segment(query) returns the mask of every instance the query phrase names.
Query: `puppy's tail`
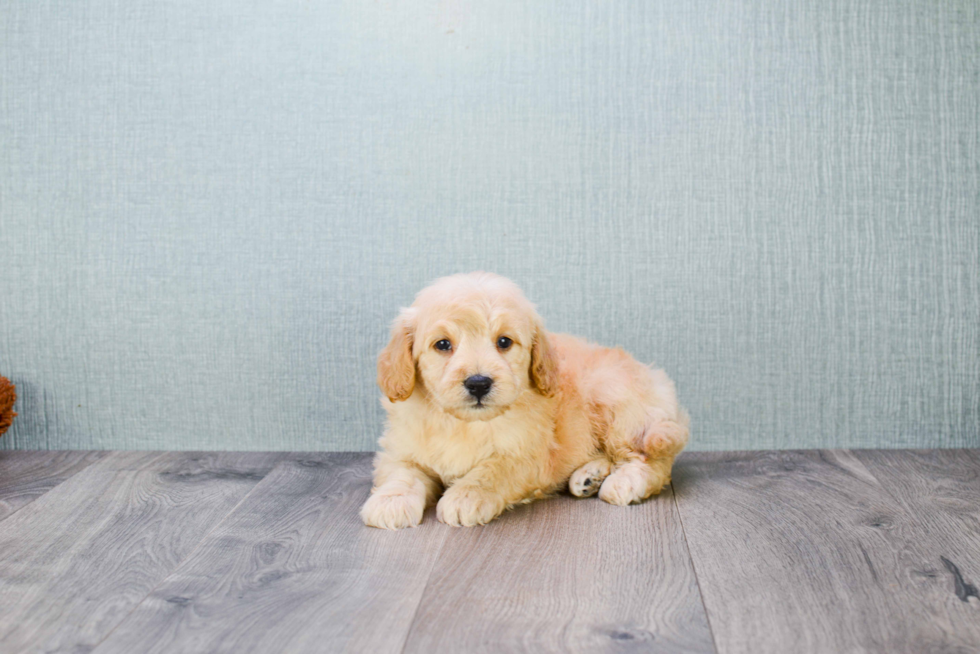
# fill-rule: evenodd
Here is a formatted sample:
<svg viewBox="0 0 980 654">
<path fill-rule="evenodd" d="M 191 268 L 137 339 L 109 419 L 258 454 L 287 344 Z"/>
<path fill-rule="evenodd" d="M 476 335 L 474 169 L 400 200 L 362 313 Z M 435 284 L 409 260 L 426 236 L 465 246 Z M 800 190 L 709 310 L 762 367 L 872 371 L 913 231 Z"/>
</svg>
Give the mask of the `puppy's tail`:
<svg viewBox="0 0 980 654">
<path fill-rule="evenodd" d="M 657 416 L 652 417 L 647 423 L 644 430 L 639 439 L 639 451 L 651 458 L 662 458 L 673 457 L 680 453 L 688 443 L 690 418 L 685 409 L 679 408 L 675 419 Z"/>
</svg>

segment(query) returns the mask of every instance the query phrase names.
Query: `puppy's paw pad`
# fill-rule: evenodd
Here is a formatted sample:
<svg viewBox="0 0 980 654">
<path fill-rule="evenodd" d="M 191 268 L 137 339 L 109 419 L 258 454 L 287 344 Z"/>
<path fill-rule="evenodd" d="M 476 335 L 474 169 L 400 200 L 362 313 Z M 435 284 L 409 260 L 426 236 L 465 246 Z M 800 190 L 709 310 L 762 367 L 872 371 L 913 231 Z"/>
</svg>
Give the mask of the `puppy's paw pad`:
<svg viewBox="0 0 980 654">
<path fill-rule="evenodd" d="M 437 520 L 452 526 L 473 526 L 485 524 L 496 518 L 506 507 L 499 497 L 478 489 L 458 489 L 450 488 L 440 500 L 437 505 Z"/>
<path fill-rule="evenodd" d="M 425 507 L 425 499 L 416 494 L 393 494 L 382 492 L 378 492 L 371 495 L 362 508 L 360 516 L 367 526 L 389 529 L 401 529 L 416 526 L 421 523 Z"/>
<path fill-rule="evenodd" d="M 569 491 L 574 495 L 578 497 L 590 497 L 594 495 L 598 492 L 603 481 L 610 473 L 611 463 L 605 459 L 596 459 L 586 464 L 574 472 L 569 479 Z"/>
</svg>

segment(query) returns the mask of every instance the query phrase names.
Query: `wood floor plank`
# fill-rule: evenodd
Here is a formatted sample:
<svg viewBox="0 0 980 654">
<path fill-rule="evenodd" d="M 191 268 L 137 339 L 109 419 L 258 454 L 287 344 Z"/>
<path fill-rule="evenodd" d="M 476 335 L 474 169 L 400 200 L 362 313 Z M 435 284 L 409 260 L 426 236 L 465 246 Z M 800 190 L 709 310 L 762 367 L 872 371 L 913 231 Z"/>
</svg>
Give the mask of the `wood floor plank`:
<svg viewBox="0 0 980 654">
<path fill-rule="evenodd" d="M 930 549 L 932 567 L 922 570 L 920 574 L 945 577 L 949 602 L 963 602 L 976 605 L 976 639 L 980 644 L 980 596 L 976 587 L 980 584 L 980 450 L 864 450 L 853 452 L 892 496 L 899 501 L 923 528 L 922 544 Z"/>
<path fill-rule="evenodd" d="M 371 454 L 317 454 L 284 460 L 201 545 L 194 554 L 160 586 L 95 650 L 98 654 L 144 652 L 303 652 L 342 651 L 379 653 L 400 652 L 431 568 L 450 528 L 436 522 L 430 512 L 424 524 L 414 529 L 392 532 L 364 527 L 358 514 L 370 488 Z"/>
<path fill-rule="evenodd" d="M 96 451 L 0 451 L 0 522 L 75 474 L 104 457 L 107 453 Z"/>
<path fill-rule="evenodd" d="M 977 652 L 977 607 L 948 600 L 947 580 L 928 573 L 935 568 L 933 548 L 923 542 L 923 530 L 853 454 L 843 451 L 786 451 L 759 453 L 694 453 L 681 456 L 673 472 L 676 498 L 718 650 L 723 654 L 771 652 Z"/>
<path fill-rule="evenodd" d="M 452 530 L 434 569 L 406 645 L 405 652 L 715 652 L 671 492 L 669 488 L 658 497 L 638 506 L 615 507 L 594 499 L 575 499 L 567 495 L 518 508 L 484 527 Z"/>
<path fill-rule="evenodd" d="M 197 544 L 266 474 L 282 455 L 205 455 L 176 453 L 145 455 L 146 469 L 127 469 L 132 456 L 108 454 L 0 523 L 0 596 L 4 604 L 0 614 L 0 651 L 86 651 L 103 639 L 125 616 L 191 552 Z"/>
<path fill-rule="evenodd" d="M 113 451 L 110 456 L 98 463 L 99 470 L 159 472 L 168 475 L 187 477 L 201 476 L 247 478 L 258 481 L 271 471 L 273 466 L 290 454 L 281 452 L 186 451 Z"/>
</svg>

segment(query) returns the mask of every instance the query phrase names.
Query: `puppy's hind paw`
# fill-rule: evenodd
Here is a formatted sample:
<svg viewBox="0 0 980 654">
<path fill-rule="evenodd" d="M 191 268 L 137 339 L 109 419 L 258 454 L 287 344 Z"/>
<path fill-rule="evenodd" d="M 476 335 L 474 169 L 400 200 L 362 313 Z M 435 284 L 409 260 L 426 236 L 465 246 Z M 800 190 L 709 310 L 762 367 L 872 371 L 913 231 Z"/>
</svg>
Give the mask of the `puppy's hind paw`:
<svg viewBox="0 0 980 654">
<path fill-rule="evenodd" d="M 619 467 L 605 479 L 600 489 L 599 496 L 601 500 L 611 504 L 622 506 L 642 501 L 653 494 L 659 493 L 663 487 L 670 479 L 669 472 L 664 472 L 660 466 L 652 467 L 643 461 L 629 461 Z"/>
<path fill-rule="evenodd" d="M 611 462 L 603 456 L 589 462 L 578 469 L 572 474 L 569 480 L 569 492 L 578 497 L 591 497 L 598 492 L 603 481 L 611 472 Z"/>
</svg>

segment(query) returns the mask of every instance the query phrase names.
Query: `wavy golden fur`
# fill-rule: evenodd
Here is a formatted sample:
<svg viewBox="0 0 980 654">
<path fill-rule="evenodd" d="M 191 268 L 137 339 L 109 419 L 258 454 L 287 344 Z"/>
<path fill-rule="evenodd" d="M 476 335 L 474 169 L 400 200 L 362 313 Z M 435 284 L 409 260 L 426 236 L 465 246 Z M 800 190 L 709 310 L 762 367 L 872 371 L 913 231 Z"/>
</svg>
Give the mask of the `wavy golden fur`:
<svg viewBox="0 0 980 654">
<path fill-rule="evenodd" d="M 411 307 L 403 310 L 393 324 L 390 342 L 378 357 L 378 382 L 387 399 L 383 401 L 389 420 L 375 460 L 374 487 L 360 514 L 368 526 L 395 529 L 419 525 L 426 507 L 437 501 L 437 519 L 455 527 L 485 524 L 513 505 L 545 497 L 567 487 L 576 496 L 597 495 L 606 502 L 623 506 L 657 494 L 669 480 L 673 460 L 688 441 L 688 417 L 677 401 L 674 385 L 664 372 L 639 363 L 623 350 L 597 346 L 572 336 L 548 333 L 531 303 L 513 282 L 487 272 L 444 277 L 419 293 Z M 480 397 L 463 384 L 477 375 L 491 380 L 490 390 Z"/>
</svg>

